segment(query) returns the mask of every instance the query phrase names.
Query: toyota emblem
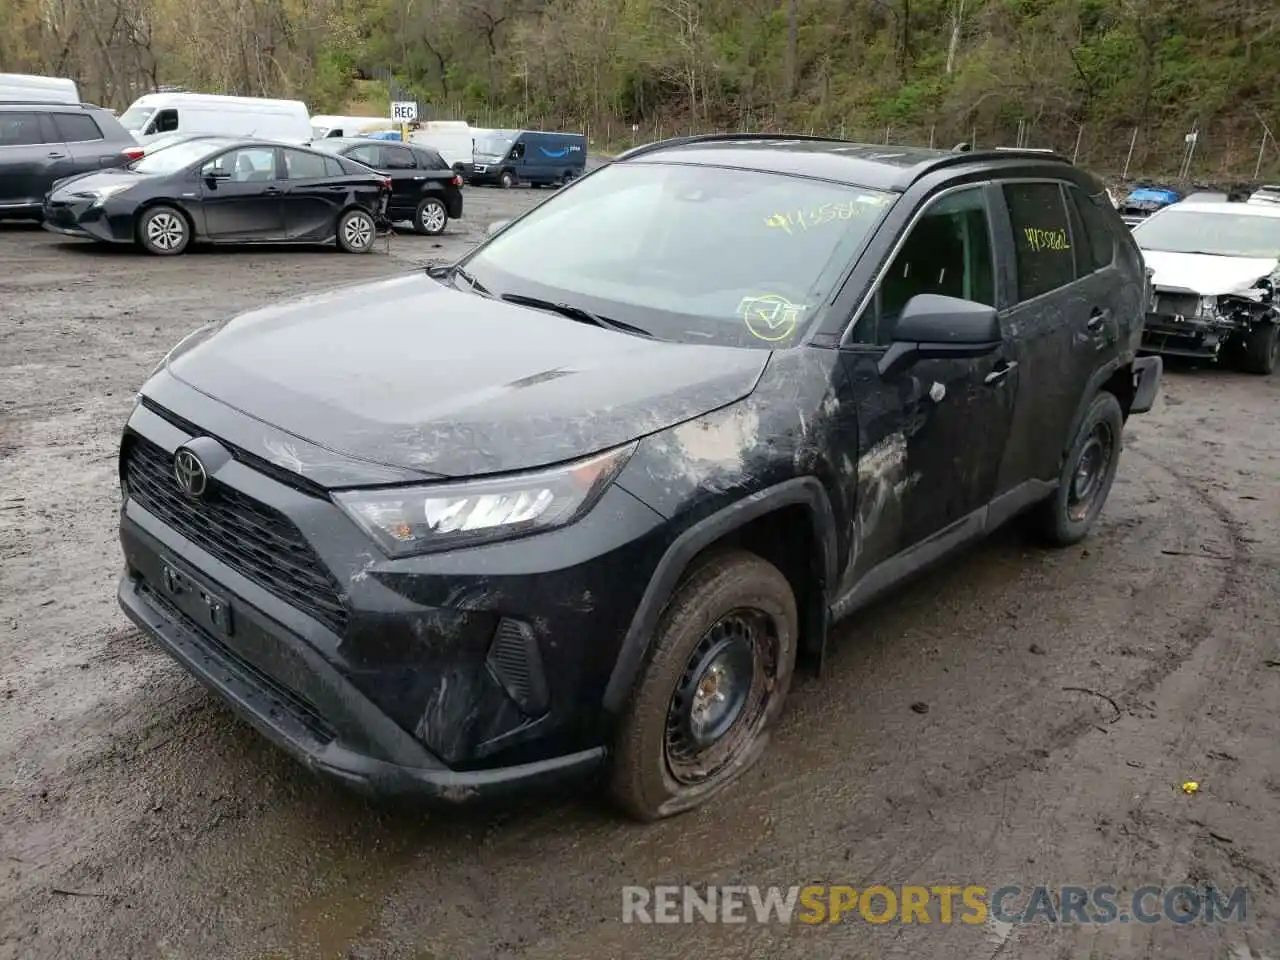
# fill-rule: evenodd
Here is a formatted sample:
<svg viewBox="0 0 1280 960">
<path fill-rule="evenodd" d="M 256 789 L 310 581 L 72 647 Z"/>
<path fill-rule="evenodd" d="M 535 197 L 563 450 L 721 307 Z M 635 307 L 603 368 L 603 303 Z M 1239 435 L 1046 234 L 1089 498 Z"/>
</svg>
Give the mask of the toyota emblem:
<svg viewBox="0 0 1280 960">
<path fill-rule="evenodd" d="M 184 494 L 193 498 L 202 496 L 206 489 L 208 478 L 206 468 L 199 458 L 188 449 L 179 449 L 176 454 L 174 460 L 174 474 L 179 487 Z"/>
</svg>

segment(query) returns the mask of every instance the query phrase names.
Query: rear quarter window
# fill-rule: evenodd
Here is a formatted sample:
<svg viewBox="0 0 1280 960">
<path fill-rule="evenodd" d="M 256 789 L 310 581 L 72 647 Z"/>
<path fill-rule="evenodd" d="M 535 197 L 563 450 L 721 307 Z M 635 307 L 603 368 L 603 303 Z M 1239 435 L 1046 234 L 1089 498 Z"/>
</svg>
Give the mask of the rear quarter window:
<svg viewBox="0 0 1280 960">
<path fill-rule="evenodd" d="M 1068 194 L 1083 227 L 1084 241 L 1076 245 L 1080 248 L 1076 254 L 1083 266 L 1095 271 L 1110 266 L 1114 260 L 1115 240 L 1108 217 L 1100 204 L 1108 202 L 1104 194 L 1097 198 L 1091 197 L 1075 186 L 1068 188 Z"/>
<path fill-rule="evenodd" d="M 333 177 L 339 177 L 347 175 L 348 172 L 344 164 L 336 158 L 332 157 L 326 157 L 325 162 L 326 176 Z"/>
<path fill-rule="evenodd" d="M 52 115 L 58 134 L 64 142 L 71 143 L 88 142 L 103 139 L 103 133 L 93 118 L 87 114 L 72 114 L 56 113 Z"/>
</svg>

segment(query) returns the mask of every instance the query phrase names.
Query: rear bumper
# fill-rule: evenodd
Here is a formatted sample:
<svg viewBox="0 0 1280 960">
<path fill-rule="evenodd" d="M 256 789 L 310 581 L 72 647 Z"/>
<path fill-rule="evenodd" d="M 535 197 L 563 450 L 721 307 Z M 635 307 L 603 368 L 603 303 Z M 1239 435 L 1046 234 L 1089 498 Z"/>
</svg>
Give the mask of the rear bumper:
<svg viewBox="0 0 1280 960">
<path fill-rule="evenodd" d="M 593 773 L 605 759 L 604 747 L 525 764 L 474 771 L 454 771 L 421 746 L 407 747 L 406 739 L 395 732 L 384 714 L 307 644 L 250 607 L 236 605 L 242 643 L 261 638 L 256 650 L 235 650 L 177 610 L 152 585 L 158 577 L 148 568 L 166 564 L 186 573 L 191 569 L 128 517 L 122 518 L 121 536 L 130 567 L 120 581 L 118 599 L 125 614 L 187 670 L 267 738 L 310 769 L 367 795 L 383 797 L 408 795 L 449 805 L 495 799 Z M 291 670 L 308 674 L 308 692 L 323 703 L 305 701 L 271 677 Z M 272 662 L 256 666 L 248 657 Z"/>
<path fill-rule="evenodd" d="M 1158 393 L 1162 377 L 1163 362 L 1159 356 L 1146 356 L 1135 359 L 1133 364 L 1134 378 L 1134 397 L 1129 411 L 1130 415 L 1144 413 L 1150 411 Z"/>
</svg>

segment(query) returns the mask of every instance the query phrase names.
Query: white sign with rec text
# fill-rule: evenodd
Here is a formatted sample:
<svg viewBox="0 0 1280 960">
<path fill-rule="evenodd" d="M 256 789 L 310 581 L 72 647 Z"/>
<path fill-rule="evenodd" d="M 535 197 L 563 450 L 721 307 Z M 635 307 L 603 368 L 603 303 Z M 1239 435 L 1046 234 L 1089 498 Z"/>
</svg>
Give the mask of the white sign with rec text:
<svg viewBox="0 0 1280 960">
<path fill-rule="evenodd" d="M 392 102 L 392 119 L 398 122 L 411 122 L 417 119 L 417 102 Z"/>
</svg>

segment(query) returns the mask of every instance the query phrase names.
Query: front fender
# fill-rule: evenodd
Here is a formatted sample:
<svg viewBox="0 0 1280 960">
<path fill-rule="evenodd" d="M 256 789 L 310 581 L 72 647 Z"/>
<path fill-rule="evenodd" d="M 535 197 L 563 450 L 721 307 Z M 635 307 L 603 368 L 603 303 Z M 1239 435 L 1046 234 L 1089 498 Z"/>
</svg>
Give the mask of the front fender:
<svg viewBox="0 0 1280 960">
<path fill-rule="evenodd" d="M 815 477 L 800 477 L 785 481 L 744 497 L 685 529 L 670 546 L 659 561 L 630 623 L 604 693 L 603 706 L 608 713 L 617 714 L 625 707 L 635 681 L 646 659 L 648 649 L 662 612 L 694 558 L 705 549 L 734 531 L 757 519 L 782 508 L 797 505 L 806 507 L 813 527 L 814 541 L 818 545 L 824 585 L 834 583 L 837 563 L 836 525 L 830 501 L 822 484 Z M 824 590 L 820 604 L 825 612 L 826 600 Z M 825 628 L 825 616 L 820 616 L 821 627 Z"/>
</svg>

